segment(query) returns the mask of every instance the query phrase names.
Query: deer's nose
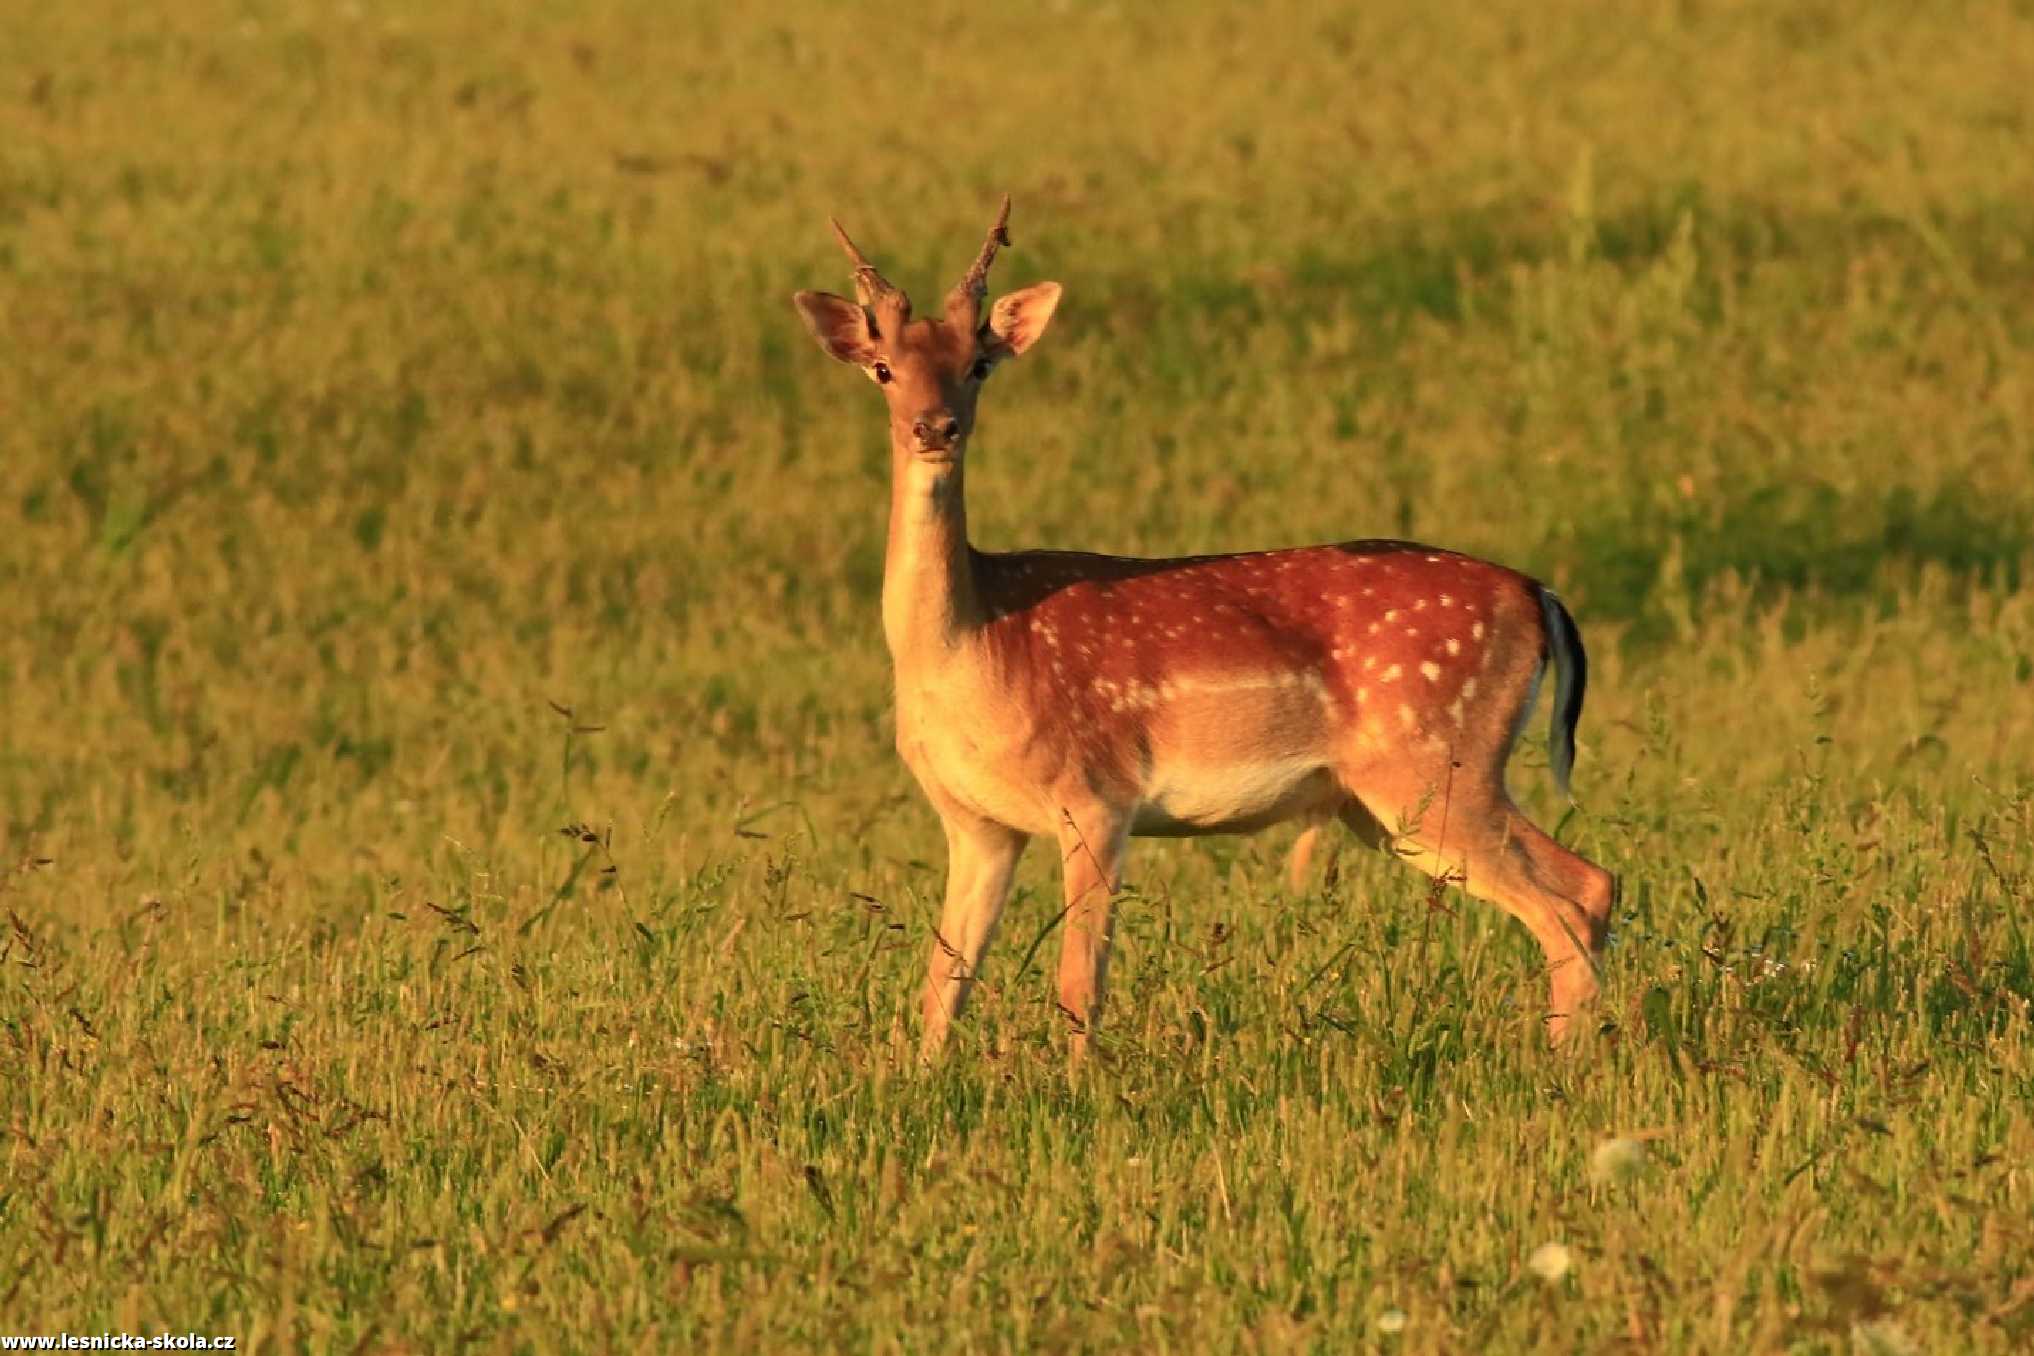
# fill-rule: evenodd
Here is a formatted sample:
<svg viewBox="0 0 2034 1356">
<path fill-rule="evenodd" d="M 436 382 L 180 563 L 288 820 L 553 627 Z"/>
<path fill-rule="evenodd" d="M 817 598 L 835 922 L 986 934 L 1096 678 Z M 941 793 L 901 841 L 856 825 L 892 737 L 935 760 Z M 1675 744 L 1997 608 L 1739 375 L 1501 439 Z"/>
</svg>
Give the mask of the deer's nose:
<svg viewBox="0 0 2034 1356">
<path fill-rule="evenodd" d="M 941 410 L 931 412 L 915 420 L 912 425 L 913 437 L 921 450 L 950 450 L 960 437 L 961 429 L 958 420 L 947 411 Z"/>
</svg>

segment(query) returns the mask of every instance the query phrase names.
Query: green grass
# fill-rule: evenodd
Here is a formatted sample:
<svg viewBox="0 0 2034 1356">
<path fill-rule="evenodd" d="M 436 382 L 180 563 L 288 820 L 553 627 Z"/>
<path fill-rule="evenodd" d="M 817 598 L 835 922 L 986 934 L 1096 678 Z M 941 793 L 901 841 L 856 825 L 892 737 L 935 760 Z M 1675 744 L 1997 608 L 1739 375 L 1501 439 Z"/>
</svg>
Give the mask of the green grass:
<svg viewBox="0 0 2034 1356">
<path fill-rule="evenodd" d="M 149 11 L 88 1 L 17 8 L 0 49 L 0 918 L 0 1330 L 233 1332 L 260 1349 L 708 1350 L 2014 1351 L 2034 1339 L 2034 920 L 2034 118 L 2027 5 L 1302 6 L 778 7 L 202 2 Z M 1035 849 L 952 1062 L 916 1075 L 911 1012 L 941 879 L 941 835 L 892 750 L 878 612 L 886 464 L 877 402 L 802 336 L 789 293 L 848 282 L 823 220 L 836 211 L 896 280 L 926 295 L 958 274 L 1003 188 L 1017 205 L 997 280 L 1067 285 L 1052 334 L 988 393 L 971 481 L 978 542 L 1168 554 L 1405 532 L 1547 577 L 1581 618 L 1594 664 L 1569 840 L 1625 882 L 1598 1032 L 1557 1056 L 1535 1039 L 1536 952 L 1515 925 L 1353 847 L 1303 896 L 1276 885 L 1287 836 L 1138 846 L 1122 916 L 1105 1065 L 1070 1079 L 1050 991 L 1053 854 Z M 1592 1182 L 1590 1156 L 1613 1136 L 1648 1146 L 1630 1180 Z M 1529 739 L 1515 779 L 1549 824 L 1560 818 Z M 1574 1256 L 1558 1283 L 1526 1265 L 1550 1241 Z"/>
</svg>

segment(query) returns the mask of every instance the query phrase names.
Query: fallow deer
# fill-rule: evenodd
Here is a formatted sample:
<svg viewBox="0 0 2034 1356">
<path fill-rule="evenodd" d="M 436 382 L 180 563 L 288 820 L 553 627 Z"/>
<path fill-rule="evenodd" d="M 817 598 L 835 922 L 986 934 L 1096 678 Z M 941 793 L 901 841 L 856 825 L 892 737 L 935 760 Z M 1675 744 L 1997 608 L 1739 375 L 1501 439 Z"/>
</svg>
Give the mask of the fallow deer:
<svg viewBox="0 0 2034 1356">
<path fill-rule="evenodd" d="M 1597 989 L 1595 966 L 1615 894 L 1612 875 L 1559 844 L 1520 812 L 1505 788 L 1504 768 L 1550 662 L 1557 672 L 1549 745 L 1552 776 L 1565 796 L 1585 684 L 1585 652 L 1570 613 L 1546 586 L 1516 571 L 1451 551 L 1400 541 L 1368 540 L 1239 554 L 1142 559 L 1060 551 L 980 552 L 969 543 L 963 489 L 965 460 L 984 380 L 1044 334 L 1062 294 L 1057 282 L 1034 283 L 985 306 L 987 272 L 1007 237 L 1008 197 L 975 260 L 935 315 L 914 318 L 910 301 L 831 223 L 852 265 L 857 300 L 802 290 L 794 302 L 823 349 L 873 380 L 888 405 L 892 490 L 881 611 L 895 673 L 896 745 L 942 821 L 950 850 L 946 888 L 923 996 L 922 1057 L 935 1056 L 967 999 L 1030 836 L 1056 841 L 1065 879 L 1057 994 L 1080 1060 L 1101 1016 L 1111 935 L 1111 901 L 1129 837 L 1245 833 L 1291 818 L 1308 823 L 1298 855 L 1334 820 L 1520 919 L 1539 943 L 1552 979 L 1545 1029 L 1557 1041 Z"/>
</svg>

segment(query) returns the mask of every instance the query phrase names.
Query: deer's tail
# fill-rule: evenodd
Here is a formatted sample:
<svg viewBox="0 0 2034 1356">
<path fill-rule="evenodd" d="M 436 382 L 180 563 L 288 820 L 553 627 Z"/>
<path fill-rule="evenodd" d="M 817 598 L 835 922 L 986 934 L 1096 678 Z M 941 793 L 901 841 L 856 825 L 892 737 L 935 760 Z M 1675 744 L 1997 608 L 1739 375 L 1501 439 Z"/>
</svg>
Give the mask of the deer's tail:
<svg viewBox="0 0 2034 1356">
<path fill-rule="evenodd" d="M 1575 756 L 1575 732 L 1582 712 L 1587 683 L 1587 658 L 1580 632 L 1571 614 L 1552 590 L 1541 586 L 1539 593 L 1548 653 L 1557 675 L 1549 729 L 1549 766 L 1555 784 L 1564 798 L 1573 799 L 1569 783 Z"/>
</svg>

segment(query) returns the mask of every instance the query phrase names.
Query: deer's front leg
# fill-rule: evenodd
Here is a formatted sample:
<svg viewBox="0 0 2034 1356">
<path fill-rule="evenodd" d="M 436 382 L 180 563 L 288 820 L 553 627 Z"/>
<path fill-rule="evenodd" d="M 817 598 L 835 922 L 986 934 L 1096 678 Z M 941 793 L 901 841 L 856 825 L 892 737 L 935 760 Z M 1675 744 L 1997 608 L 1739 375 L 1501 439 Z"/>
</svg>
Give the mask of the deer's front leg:
<svg viewBox="0 0 2034 1356">
<path fill-rule="evenodd" d="M 964 1008 L 1005 905 L 1015 869 L 1028 837 L 998 824 L 956 812 L 942 816 L 950 849 L 945 900 L 932 944 L 922 1006 L 924 1022 L 920 1060 L 931 1061 L 942 1049 L 950 1026 Z"/>
<path fill-rule="evenodd" d="M 1103 1008 L 1112 931 L 1112 896 L 1120 884 L 1120 866 L 1130 826 L 1130 813 L 1092 806 L 1085 810 L 1062 810 L 1058 835 L 1066 900 L 1058 972 L 1059 1008 L 1072 1029 L 1072 1057 L 1078 1063 L 1087 1053 Z"/>
</svg>

